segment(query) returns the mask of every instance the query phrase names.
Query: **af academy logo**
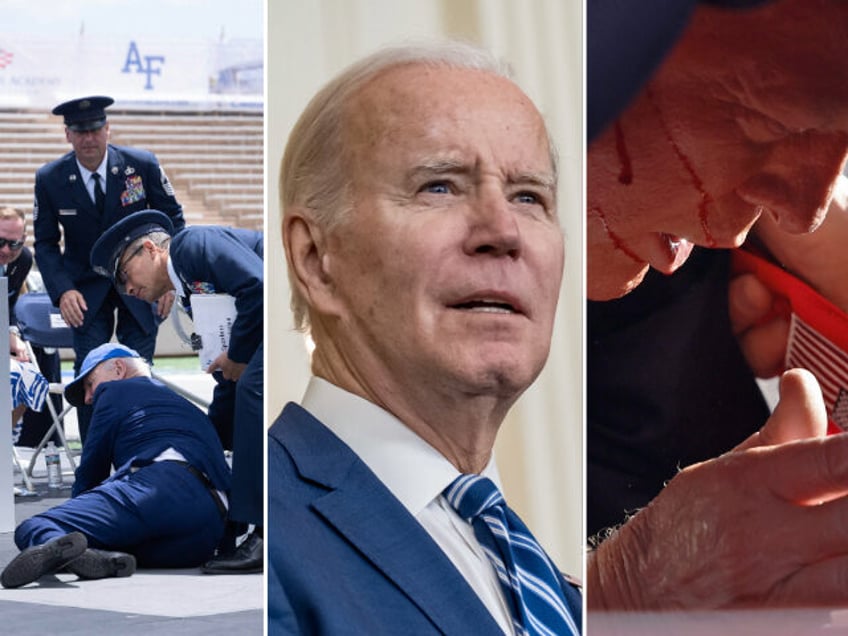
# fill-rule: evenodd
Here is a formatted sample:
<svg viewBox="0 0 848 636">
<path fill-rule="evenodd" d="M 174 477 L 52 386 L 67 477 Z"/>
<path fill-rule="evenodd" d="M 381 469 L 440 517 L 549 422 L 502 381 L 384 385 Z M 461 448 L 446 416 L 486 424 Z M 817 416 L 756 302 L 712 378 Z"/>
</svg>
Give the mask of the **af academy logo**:
<svg viewBox="0 0 848 636">
<path fill-rule="evenodd" d="M 122 73 L 139 73 L 146 76 L 145 90 L 153 90 L 152 76 L 160 76 L 162 73 L 162 66 L 165 62 L 165 57 L 161 55 L 142 55 L 135 41 L 130 41 Z"/>
</svg>

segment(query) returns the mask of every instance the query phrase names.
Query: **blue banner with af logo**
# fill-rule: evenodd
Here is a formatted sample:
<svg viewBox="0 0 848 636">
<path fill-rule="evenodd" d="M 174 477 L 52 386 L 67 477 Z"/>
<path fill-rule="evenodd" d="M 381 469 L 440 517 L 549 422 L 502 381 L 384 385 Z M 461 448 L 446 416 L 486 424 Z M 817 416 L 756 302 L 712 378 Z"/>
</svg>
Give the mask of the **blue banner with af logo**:
<svg viewBox="0 0 848 636">
<path fill-rule="evenodd" d="M 168 103 L 198 107 L 208 104 L 210 108 L 229 105 L 261 107 L 263 91 L 263 48 L 261 38 L 226 41 L 202 39 L 167 39 L 143 36 L 133 37 L 39 36 L 4 33 L 0 25 L 0 107 L 50 107 L 73 96 L 84 94 L 102 94 L 107 86 L 109 94 L 121 103 L 152 104 Z"/>
</svg>

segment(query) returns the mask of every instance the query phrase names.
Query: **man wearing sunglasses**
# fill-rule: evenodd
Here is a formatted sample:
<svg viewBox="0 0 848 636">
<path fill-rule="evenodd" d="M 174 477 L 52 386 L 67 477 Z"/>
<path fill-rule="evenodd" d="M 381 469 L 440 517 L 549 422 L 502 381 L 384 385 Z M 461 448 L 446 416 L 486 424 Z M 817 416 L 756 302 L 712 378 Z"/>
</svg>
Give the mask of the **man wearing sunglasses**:
<svg viewBox="0 0 848 636">
<path fill-rule="evenodd" d="M 3 207 L 0 211 L 0 275 L 6 276 L 8 280 L 8 294 L 10 318 L 16 301 L 20 293 L 32 266 L 33 258 L 31 251 L 25 247 L 25 216 L 23 211 L 15 208 Z M 13 331 L 10 335 L 10 352 L 13 357 L 21 359 L 25 356 L 23 344 Z"/>
<path fill-rule="evenodd" d="M 175 228 L 181 229 L 184 224 L 182 209 L 174 195 L 174 190 L 154 155 L 148 151 L 109 144 L 110 129 L 105 110 L 115 100 L 104 96 L 90 96 L 69 101 L 56 106 L 52 112 L 64 118 L 66 140 L 72 145 L 72 151 L 36 171 L 34 211 L 35 257 L 52 301 L 59 308 L 66 323 L 73 328 L 76 373 L 88 351 L 110 340 L 114 331 L 119 341 L 138 351 L 146 360 L 151 361 L 154 353 L 158 324 L 168 313 L 173 296 L 165 297 L 152 311 L 150 303 L 122 297 L 90 269 L 89 256 L 95 239 L 116 222 L 134 212 L 150 208 L 162 209 L 170 218 Z M 79 411 L 80 435 L 84 443 L 91 414 L 89 406 Z"/>
<path fill-rule="evenodd" d="M 11 325 L 14 325 L 14 306 L 22 291 L 33 262 L 33 256 L 31 250 L 25 246 L 26 230 L 26 218 L 23 210 L 10 207 L 0 207 L 0 274 L 8 278 L 8 307 Z M 44 411 L 25 410 L 23 417 L 23 426 L 16 441 L 18 445 L 32 447 L 36 446 L 52 423 L 49 413 Z M 47 353 L 40 347 L 33 347 L 35 357 L 42 375 L 49 381 L 54 382 L 60 380 L 60 360 L 57 352 Z M 9 343 L 11 356 L 19 362 L 27 362 L 28 358 L 22 341 L 13 327 L 10 331 Z M 13 425 L 19 417 L 13 413 Z M 51 397 L 55 403 L 59 402 L 59 397 Z"/>
<path fill-rule="evenodd" d="M 233 476 L 228 536 L 218 555 L 204 566 L 205 573 L 218 574 L 260 572 L 263 568 L 263 413 L 263 309 L 264 305 L 263 236 L 261 232 L 220 226 L 190 226 L 176 233 L 169 217 L 154 209 L 135 213 L 116 223 L 97 240 L 91 252 L 91 265 L 96 272 L 113 280 L 119 292 L 143 301 L 151 302 L 174 290 L 187 309 L 197 311 L 197 296 L 227 295 L 233 298 L 236 312 L 227 346 L 205 370 L 214 375 L 217 383 L 209 414 L 225 448 L 233 451 Z M 234 539 L 251 525 L 255 528 L 236 548 Z"/>
</svg>

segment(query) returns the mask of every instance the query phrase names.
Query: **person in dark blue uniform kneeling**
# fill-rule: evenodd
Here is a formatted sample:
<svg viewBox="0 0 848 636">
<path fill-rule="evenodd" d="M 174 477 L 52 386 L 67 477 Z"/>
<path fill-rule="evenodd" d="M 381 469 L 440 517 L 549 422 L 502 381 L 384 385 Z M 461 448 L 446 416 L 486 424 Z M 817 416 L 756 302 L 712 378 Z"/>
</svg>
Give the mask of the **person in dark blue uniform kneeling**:
<svg viewBox="0 0 848 636">
<path fill-rule="evenodd" d="M 76 474 L 71 499 L 24 521 L 15 529 L 15 544 L 23 551 L 8 564 L 0 576 L 0 583 L 7 588 L 19 587 L 64 568 L 86 579 L 131 575 L 136 567 L 169 568 L 197 567 L 210 558 L 224 533 L 230 486 L 230 472 L 219 439 L 205 413 L 150 376 L 149 367 L 135 350 L 116 343 L 107 343 L 92 350 L 85 358 L 78 376 L 66 388 L 65 397 L 72 405 L 93 404 L 91 427 Z"/>
</svg>

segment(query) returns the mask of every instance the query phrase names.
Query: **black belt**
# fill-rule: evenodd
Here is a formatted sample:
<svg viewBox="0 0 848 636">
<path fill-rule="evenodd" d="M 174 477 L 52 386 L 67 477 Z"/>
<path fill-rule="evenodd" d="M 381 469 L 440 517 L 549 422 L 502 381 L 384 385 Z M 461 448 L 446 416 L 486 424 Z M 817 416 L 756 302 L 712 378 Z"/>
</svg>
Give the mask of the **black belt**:
<svg viewBox="0 0 848 636">
<path fill-rule="evenodd" d="M 164 460 L 166 461 L 170 461 L 186 467 L 188 471 L 197 477 L 211 495 L 223 520 L 227 518 L 227 509 L 214 485 L 205 474 L 187 462 L 180 460 Z"/>
</svg>

